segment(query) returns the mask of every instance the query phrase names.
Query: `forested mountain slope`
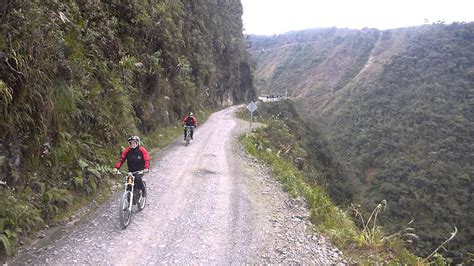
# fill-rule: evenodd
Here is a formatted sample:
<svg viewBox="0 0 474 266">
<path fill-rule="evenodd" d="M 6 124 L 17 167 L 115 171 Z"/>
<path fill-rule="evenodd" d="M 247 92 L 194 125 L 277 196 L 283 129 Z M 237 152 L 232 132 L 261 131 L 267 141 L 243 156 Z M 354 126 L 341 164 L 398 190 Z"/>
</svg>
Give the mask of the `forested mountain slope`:
<svg viewBox="0 0 474 266">
<path fill-rule="evenodd" d="M 182 1 L 152 0 L 122 1 L 112 0 L 34 1 L 4 0 L 0 7 L 0 180 L 5 183 L 0 190 L 0 248 L 7 247 L 8 252 L 15 238 L 29 233 L 66 207 L 81 201 L 82 195 L 94 195 L 108 180 L 112 160 L 128 135 L 137 134 L 151 139 L 168 126 L 173 125 L 185 112 L 215 109 L 229 104 L 241 102 L 254 96 L 251 73 L 242 33 L 242 7 L 240 1 Z"/>
<path fill-rule="evenodd" d="M 259 91 L 280 93 L 287 91 L 299 104 L 302 116 L 322 125 L 329 140 L 342 163 L 347 163 L 353 174 L 361 180 L 363 202 L 368 210 L 385 198 L 388 202 L 388 206 L 382 218 L 388 232 L 393 232 L 405 226 L 413 218 L 413 226 L 420 237 L 416 247 L 420 254 L 427 254 L 440 244 L 456 226 L 459 230 L 454 240 L 447 245 L 448 255 L 459 258 L 463 254 L 473 253 L 474 221 L 473 181 L 474 159 L 474 23 L 462 24 L 455 23 L 450 25 L 438 24 L 382 31 L 371 29 L 359 30 L 337 29 L 322 29 L 294 32 L 272 37 L 260 36 L 250 36 L 252 54 L 257 64 L 256 81 Z"/>
</svg>

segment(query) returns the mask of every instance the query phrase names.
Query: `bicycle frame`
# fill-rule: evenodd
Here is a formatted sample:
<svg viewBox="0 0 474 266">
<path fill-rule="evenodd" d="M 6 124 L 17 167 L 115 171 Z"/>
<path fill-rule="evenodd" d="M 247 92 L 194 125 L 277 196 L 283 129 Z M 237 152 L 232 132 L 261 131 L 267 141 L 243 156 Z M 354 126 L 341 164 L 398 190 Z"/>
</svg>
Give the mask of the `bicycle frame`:
<svg viewBox="0 0 474 266">
<path fill-rule="evenodd" d="M 130 193 L 129 207 L 128 208 L 130 212 L 132 209 L 133 204 L 133 200 L 134 192 L 133 194 L 135 183 L 135 177 L 133 173 L 129 172 L 127 174 L 124 187 L 125 193 L 129 191 Z"/>
<path fill-rule="evenodd" d="M 128 172 L 126 178 L 124 186 L 124 192 L 130 191 L 130 197 L 129 208 L 127 208 L 131 211 L 133 205 L 133 201 L 135 185 L 135 175 L 138 174 L 142 174 L 145 172 L 141 171 L 137 171 L 133 172 Z"/>
</svg>

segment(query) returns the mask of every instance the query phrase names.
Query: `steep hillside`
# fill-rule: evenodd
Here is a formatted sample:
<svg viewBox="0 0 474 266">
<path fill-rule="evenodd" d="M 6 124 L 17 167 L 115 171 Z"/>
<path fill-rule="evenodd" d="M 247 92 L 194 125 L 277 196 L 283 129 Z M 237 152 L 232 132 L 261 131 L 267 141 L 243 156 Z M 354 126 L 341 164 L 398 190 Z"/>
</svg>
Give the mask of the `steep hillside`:
<svg viewBox="0 0 474 266">
<path fill-rule="evenodd" d="M 32 1 L 6 0 L 0 6 L 0 181 L 5 182 L 0 189 L 0 248 L 7 247 L 8 252 L 15 238 L 28 234 L 68 206 L 78 203 L 84 195 L 93 196 L 109 180 L 111 163 L 128 134 L 140 134 L 151 149 L 154 140 L 186 112 L 213 109 L 252 98 L 254 94 L 251 74 L 242 34 L 242 7 L 240 1 L 174 1 L 158 0 L 118 1 L 114 0 Z"/>
<path fill-rule="evenodd" d="M 261 91 L 288 91 L 300 104 L 300 113 L 322 125 L 329 140 L 341 160 L 348 163 L 353 174 L 359 177 L 364 186 L 363 196 L 365 205 L 370 209 L 384 198 L 388 201 L 388 217 L 384 221 L 387 231 L 394 231 L 405 226 L 413 218 L 413 224 L 420 239 L 415 248 L 424 255 L 435 249 L 456 226 L 459 230 L 454 240 L 447 245 L 447 255 L 458 258 L 473 252 L 474 227 L 470 221 L 474 218 L 473 199 L 474 186 L 472 180 L 474 153 L 474 108 L 474 23 L 445 25 L 441 24 L 385 31 L 367 30 L 363 31 L 331 29 L 309 31 L 271 37 L 252 36 L 252 53 L 256 61 L 258 85 Z M 316 44 L 325 43 L 316 49 L 308 48 Z M 308 53 L 300 54 L 305 48 Z"/>
<path fill-rule="evenodd" d="M 291 96 L 301 98 L 307 97 L 322 98 L 332 91 L 340 89 L 360 72 L 368 58 L 379 35 L 377 30 L 358 31 L 343 29 L 330 28 L 326 29 L 310 30 L 291 33 L 276 37 L 276 45 L 268 37 L 252 36 L 252 46 L 251 51 L 258 65 L 256 73 L 259 82 L 263 83 L 259 88 L 264 92 L 268 91 L 282 93 L 288 90 Z M 288 84 L 292 84 L 292 90 L 288 89 Z"/>
</svg>

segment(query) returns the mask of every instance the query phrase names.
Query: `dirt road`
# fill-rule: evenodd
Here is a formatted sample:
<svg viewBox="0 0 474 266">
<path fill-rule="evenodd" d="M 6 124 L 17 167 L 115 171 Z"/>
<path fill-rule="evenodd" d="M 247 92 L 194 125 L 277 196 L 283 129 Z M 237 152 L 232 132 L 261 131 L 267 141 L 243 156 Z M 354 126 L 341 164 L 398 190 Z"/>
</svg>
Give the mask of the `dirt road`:
<svg viewBox="0 0 474 266">
<path fill-rule="evenodd" d="M 37 264 L 145 264 L 170 263 L 175 264 L 292 263 L 310 263 L 325 264 L 342 262 L 341 253 L 320 236 L 308 233 L 308 212 L 301 201 L 289 199 L 277 183 L 270 177 L 268 169 L 254 159 L 247 156 L 236 140 L 237 136 L 248 130 L 249 124 L 235 118 L 234 113 L 237 107 L 231 107 L 214 114 L 202 125 L 195 130 L 195 138 L 187 148 L 180 138 L 154 158 L 152 172 L 145 177 L 149 191 L 147 206 L 142 212 L 135 213 L 129 227 L 124 230 L 120 229 L 118 219 L 118 205 L 121 192 L 117 193 L 88 217 L 83 219 L 61 238 L 42 247 L 31 247 L 9 261 L 9 265 L 30 263 Z"/>
</svg>

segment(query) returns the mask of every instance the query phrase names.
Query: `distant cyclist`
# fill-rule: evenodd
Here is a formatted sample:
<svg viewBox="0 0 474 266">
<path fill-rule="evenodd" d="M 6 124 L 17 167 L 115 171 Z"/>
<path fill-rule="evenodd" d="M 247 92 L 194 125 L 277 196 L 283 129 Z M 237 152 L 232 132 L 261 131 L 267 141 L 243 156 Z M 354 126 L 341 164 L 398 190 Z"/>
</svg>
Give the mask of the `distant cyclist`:
<svg viewBox="0 0 474 266">
<path fill-rule="evenodd" d="M 129 146 L 121 153 L 120 159 L 116 162 L 115 167 L 118 172 L 119 170 L 125 160 L 127 161 L 128 169 L 129 172 L 141 171 L 143 170 L 146 174 L 149 170 L 150 165 L 149 160 L 149 153 L 145 148 L 140 146 L 140 138 L 137 136 L 132 136 L 128 138 L 128 142 Z M 144 186 L 142 178 L 143 174 L 135 174 L 135 183 L 138 189 L 142 191 L 142 195 L 146 198 Z"/>
<path fill-rule="evenodd" d="M 192 140 L 193 138 L 193 128 L 196 127 L 197 127 L 197 120 L 195 116 L 194 117 L 193 112 L 191 112 L 187 115 L 185 115 L 181 122 L 182 125 L 185 126 L 192 126 L 190 129 L 190 136 Z M 184 130 L 184 139 L 186 139 L 186 127 Z"/>
</svg>

